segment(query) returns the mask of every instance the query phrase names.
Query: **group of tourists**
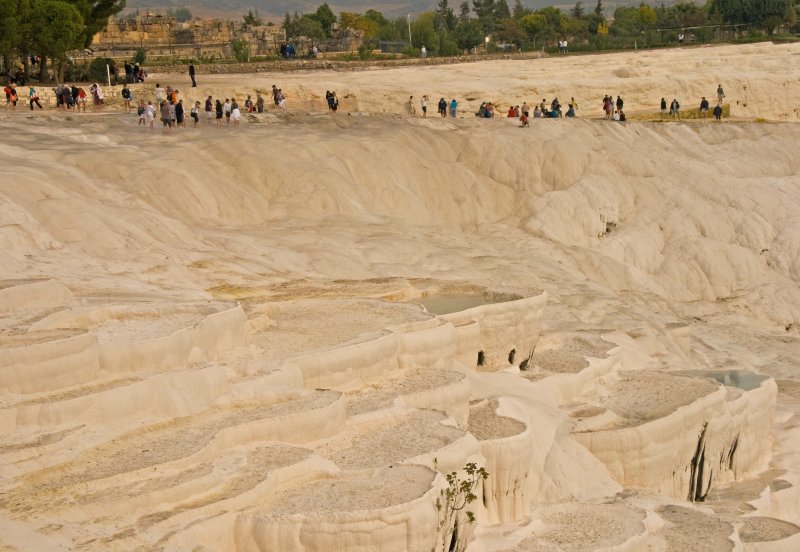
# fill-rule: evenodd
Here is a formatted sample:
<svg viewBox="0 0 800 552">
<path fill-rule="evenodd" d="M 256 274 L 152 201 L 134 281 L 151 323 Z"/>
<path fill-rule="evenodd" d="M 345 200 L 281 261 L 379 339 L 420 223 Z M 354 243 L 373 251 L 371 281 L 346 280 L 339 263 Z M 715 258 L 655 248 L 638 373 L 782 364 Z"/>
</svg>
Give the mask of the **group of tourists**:
<svg viewBox="0 0 800 552">
<path fill-rule="evenodd" d="M 329 112 L 333 114 L 337 112 L 339 104 L 339 100 L 337 95 L 335 91 L 330 91 L 326 90 L 326 94 L 325 97 Z"/>
<path fill-rule="evenodd" d="M 454 97 L 449 103 L 444 97 L 441 97 L 437 105 L 437 112 L 443 119 L 449 116 L 453 118 L 457 117 L 458 103 Z M 429 99 L 428 95 L 423 95 L 420 101 L 420 106 L 422 114 L 422 117 L 426 117 Z M 410 96 L 407 104 L 409 114 L 413 116 L 417 114 L 414 96 Z"/>
<path fill-rule="evenodd" d="M 614 121 L 625 122 L 627 119 L 623 110 L 624 104 L 624 100 L 618 94 L 615 101 L 612 95 L 605 95 L 602 102 L 605 119 Z"/>
<path fill-rule="evenodd" d="M 214 99 L 210 94 L 202 105 L 200 101 L 196 101 L 190 106 L 188 114 L 193 123 L 193 127 L 197 127 L 203 115 L 209 125 L 222 126 L 239 126 L 243 113 L 263 113 L 265 109 L 265 100 L 259 92 L 254 100 L 249 94 L 241 105 L 236 98 Z M 179 97 L 180 91 L 169 86 L 165 88 L 157 83 L 154 91 L 155 101 L 139 101 L 137 111 L 139 118 L 138 126 L 154 128 L 156 119 L 160 118 L 164 134 L 170 134 L 174 128 L 185 128 L 187 115 L 183 100 Z M 272 96 L 275 109 L 286 109 L 286 97 L 282 90 L 273 85 Z M 130 90 L 125 84 L 121 93 L 125 110 L 130 111 L 133 98 Z M 334 93 L 328 92 L 327 98 L 329 107 L 333 98 L 333 111 L 339 104 Z M 192 84 L 197 84 L 193 77 Z"/>
<path fill-rule="evenodd" d="M 263 113 L 265 109 L 265 100 L 259 92 L 255 99 L 249 94 L 241 105 L 236 98 L 215 99 L 211 96 L 207 96 L 204 107 L 198 100 L 189 108 L 189 116 L 197 127 L 203 112 L 208 123 L 220 126 L 239 126 L 243 113 Z M 170 133 L 173 128 L 185 127 L 186 112 L 178 90 L 156 84 L 154 93 L 155 102 L 140 100 L 137 107 L 140 126 L 153 128 L 156 119 L 160 117 L 165 133 Z M 570 98 L 566 111 L 557 97 L 548 102 L 545 98 L 531 109 L 526 101 L 519 105 L 510 105 L 505 117 L 520 119 L 520 126 L 529 126 L 529 118 L 573 118 L 577 116 L 578 105 L 574 97 Z M 53 89 L 57 109 L 84 111 L 90 97 L 95 110 L 101 110 L 105 101 L 102 87 L 95 80 L 87 90 L 74 84 L 60 84 Z M 606 94 L 601 102 L 605 120 L 626 121 L 623 97 Z M 700 100 L 699 113 L 704 119 L 710 110 L 716 121 L 720 121 L 723 113 L 722 102 L 725 96 L 722 86 L 718 85 L 716 106 L 711 110 L 710 102 L 705 96 Z M 437 103 L 437 112 L 442 118 L 458 116 L 458 101 L 454 98 L 449 102 L 442 96 Z M 661 98 L 660 109 L 662 115 L 681 119 L 681 105 L 676 97 L 669 104 L 665 98 Z M 15 84 L 11 82 L 4 87 L 6 98 L 6 109 L 13 111 L 21 100 Z M 481 103 L 475 115 L 481 118 L 493 118 L 502 112 L 495 102 L 487 101 Z M 275 110 L 286 110 L 286 97 L 282 90 L 273 84 L 271 94 Z M 130 87 L 126 83 L 121 90 L 123 108 L 127 113 L 133 110 L 134 98 Z M 339 99 L 335 91 L 326 90 L 325 101 L 329 112 L 335 115 L 339 106 Z M 43 109 L 40 96 L 32 85 L 28 90 L 28 104 L 31 111 L 36 107 Z M 422 117 L 427 117 L 429 95 L 423 95 L 419 101 Z M 411 95 L 408 101 L 408 110 L 411 115 L 417 115 L 417 101 Z M 138 66 L 125 63 L 126 74 L 129 70 L 134 74 L 141 70 Z M 196 86 L 195 71 L 192 65 L 189 72 L 192 82 L 192 86 Z"/>
<path fill-rule="evenodd" d="M 146 74 L 143 68 L 137 63 L 133 63 L 125 62 L 124 67 L 126 78 L 126 82 L 141 83 L 145 81 Z"/>
<path fill-rule="evenodd" d="M 666 99 L 662 97 L 660 104 L 660 109 L 662 117 L 668 115 L 672 118 L 681 119 L 680 105 L 679 101 L 675 98 L 668 105 Z M 713 109 L 712 113 L 716 122 L 720 122 L 723 114 L 723 109 L 722 104 L 723 100 L 726 96 L 722 85 L 719 83 L 716 93 L 717 99 L 717 103 Z M 707 98 L 702 96 L 699 106 L 700 118 L 706 118 L 710 107 L 710 103 Z"/>
</svg>

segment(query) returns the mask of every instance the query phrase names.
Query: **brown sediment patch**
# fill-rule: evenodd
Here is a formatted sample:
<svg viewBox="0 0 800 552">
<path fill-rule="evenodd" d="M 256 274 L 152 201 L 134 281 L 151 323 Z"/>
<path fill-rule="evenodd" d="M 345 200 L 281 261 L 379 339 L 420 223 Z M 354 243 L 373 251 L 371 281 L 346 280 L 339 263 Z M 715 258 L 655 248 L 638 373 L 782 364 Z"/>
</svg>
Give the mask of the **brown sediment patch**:
<svg viewBox="0 0 800 552">
<path fill-rule="evenodd" d="M 347 475 L 341 478 L 321 480 L 283 493 L 275 499 L 272 514 L 276 516 L 300 513 L 308 514 L 356 511 L 380 509 L 409 502 L 422 496 L 430 487 L 436 473 L 426 467 L 411 465 L 397 465 L 380 470 Z"/>
<path fill-rule="evenodd" d="M 495 398 L 470 407 L 468 423 L 468 431 L 481 441 L 485 440 L 505 438 L 521 433 L 526 429 L 526 425 L 522 422 L 513 418 L 502 416 L 498 416 L 496 412 L 498 406 L 498 402 Z"/>
<path fill-rule="evenodd" d="M 667 552 L 690 552 L 727 551 L 733 549 L 733 542 L 728 538 L 733 532 L 732 524 L 722 521 L 717 517 L 705 514 L 695 509 L 674 505 L 669 505 L 658 508 L 657 513 L 669 523 L 662 533 L 667 543 Z"/>
<path fill-rule="evenodd" d="M 442 448 L 454 442 L 465 434 L 464 430 L 440 423 L 447 417 L 439 412 L 428 410 L 418 410 L 388 426 L 356 436 L 346 447 L 335 445 L 317 452 L 329 458 L 343 469 L 355 469 L 374 468 L 395 463 Z"/>
<path fill-rule="evenodd" d="M 616 345 L 603 341 L 599 335 L 589 334 L 568 334 L 564 336 L 558 336 L 559 342 L 544 349 L 535 349 L 528 365 L 538 367 L 547 372 L 560 373 L 578 373 L 589 365 L 585 357 L 605 357 L 607 352 Z M 548 336 L 546 337 L 557 338 L 554 336 Z"/>
<path fill-rule="evenodd" d="M 337 392 L 318 392 L 301 398 L 268 405 L 251 405 L 215 410 L 199 416 L 174 420 L 124 436 L 85 452 L 67 463 L 26 475 L 23 479 L 23 484 L 0 499 L 0 506 L 20 515 L 34 511 L 58 509 L 76 500 L 84 484 L 189 457 L 209 444 L 215 436 L 225 429 L 257 421 L 264 421 L 292 413 L 309 411 L 329 404 L 340 396 Z"/>
<path fill-rule="evenodd" d="M 465 378 L 463 373 L 445 370 L 420 370 L 402 374 L 395 378 L 369 385 L 353 393 L 347 395 L 347 415 L 352 416 L 372 411 L 390 407 L 397 397 L 455 383 Z"/>
<path fill-rule="evenodd" d="M 625 425 L 637 425 L 669 415 L 678 408 L 689 404 L 718 390 L 720 385 L 706 379 L 678 376 L 656 372 L 642 371 L 620 372 L 618 380 L 611 385 L 603 405 L 625 420 Z"/>
<path fill-rule="evenodd" d="M 779 393 L 782 393 L 796 399 L 800 399 L 800 382 L 792 380 L 780 379 L 782 380 L 776 380 L 776 385 L 777 383 Z"/>
<path fill-rule="evenodd" d="M 773 518 L 765 517 L 746 517 L 742 522 L 739 532 L 740 539 L 744 542 L 751 542 L 774 541 L 784 539 L 794 535 L 800 532 L 800 527 L 792 523 Z"/>
<path fill-rule="evenodd" d="M 643 522 L 645 516 L 643 511 L 621 504 L 569 504 L 562 506 L 547 508 L 534 515 L 540 518 L 544 528 L 521 542 L 514 548 L 514 552 L 544 551 L 579 552 L 601 548 L 609 548 L 624 542 L 632 536 L 644 532 Z"/>
</svg>

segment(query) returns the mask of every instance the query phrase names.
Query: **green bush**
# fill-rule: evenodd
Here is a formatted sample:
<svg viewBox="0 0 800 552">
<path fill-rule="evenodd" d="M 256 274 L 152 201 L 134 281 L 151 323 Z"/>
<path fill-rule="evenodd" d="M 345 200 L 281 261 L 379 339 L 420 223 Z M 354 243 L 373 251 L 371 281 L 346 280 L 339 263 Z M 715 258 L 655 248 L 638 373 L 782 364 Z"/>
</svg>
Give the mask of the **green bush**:
<svg viewBox="0 0 800 552">
<path fill-rule="evenodd" d="M 80 62 L 68 61 L 65 67 L 63 82 L 84 82 L 90 80 L 89 71 L 89 64 L 84 61 Z"/>
<path fill-rule="evenodd" d="M 99 82 L 105 82 L 107 79 L 107 71 L 106 67 L 107 65 L 112 69 L 116 62 L 111 58 L 103 57 L 98 57 L 93 60 L 89 66 L 88 71 L 89 80 L 95 80 Z"/>
<path fill-rule="evenodd" d="M 368 60 L 373 58 L 372 49 L 369 44 L 366 43 L 359 46 L 358 51 L 358 55 L 359 59 L 364 60 Z"/>
<path fill-rule="evenodd" d="M 133 57 L 133 62 L 142 65 L 145 63 L 146 57 L 146 50 L 142 47 L 136 49 L 136 51 Z"/>
<path fill-rule="evenodd" d="M 232 53 L 235 59 L 240 62 L 245 62 L 249 60 L 250 56 L 250 47 L 249 43 L 245 40 L 241 39 L 236 39 L 231 42 Z"/>
</svg>

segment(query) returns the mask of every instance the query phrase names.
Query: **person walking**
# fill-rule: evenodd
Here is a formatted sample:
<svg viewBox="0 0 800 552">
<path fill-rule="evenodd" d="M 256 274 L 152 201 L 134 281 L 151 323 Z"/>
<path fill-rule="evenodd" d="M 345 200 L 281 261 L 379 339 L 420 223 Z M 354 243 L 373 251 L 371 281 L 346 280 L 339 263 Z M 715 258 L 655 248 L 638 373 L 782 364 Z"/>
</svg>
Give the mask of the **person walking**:
<svg viewBox="0 0 800 552">
<path fill-rule="evenodd" d="M 30 87 L 28 92 L 29 96 L 29 102 L 30 110 L 33 111 L 34 109 L 34 104 L 40 108 L 38 109 L 43 109 L 43 108 L 40 102 L 40 99 L 34 87 Z"/>
<path fill-rule="evenodd" d="M 680 105 L 677 99 L 673 99 L 670 105 L 670 115 L 679 119 L 681 118 L 680 115 Z"/>
<path fill-rule="evenodd" d="M 227 97 L 223 105 L 223 111 L 225 115 L 226 121 L 226 126 L 230 126 L 230 119 L 232 111 L 232 105 L 229 99 Z"/>
<path fill-rule="evenodd" d="M 160 105 L 160 111 L 161 119 L 163 127 L 163 134 L 167 134 L 171 133 L 171 121 L 169 104 L 166 101 L 162 101 Z"/>
<path fill-rule="evenodd" d="M 717 123 L 721 122 L 722 113 L 723 111 L 722 107 L 720 103 L 718 103 L 715 107 L 713 111 L 713 112 L 714 117 Z"/>
<path fill-rule="evenodd" d="M 256 106 L 256 111 L 259 113 L 263 113 L 264 109 L 264 100 L 260 93 L 257 93 Z"/>
<path fill-rule="evenodd" d="M 155 106 L 153 106 L 152 102 L 148 101 L 146 108 L 145 115 L 145 119 L 150 129 L 154 129 L 154 123 L 156 111 Z"/>
<path fill-rule="evenodd" d="M 440 99 L 438 103 L 438 112 L 442 118 L 446 118 L 447 114 L 447 104 L 446 100 L 442 97 Z"/>
<path fill-rule="evenodd" d="M 209 125 L 212 125 L 214 107 L 213 106 L 212 96 L 209 95 L 206 100 L 204 108 L 206 116 L 206 119 Z"/>
<path fill-rule="evenodd" d="M 667 103 L 664 97 L 662 97 L 660 104 L 660 109 L 662 117 L 663 118 L 667 113 Z"/>
<path fill-rule="evenodd" d="M 131 101 L 132 103 L 133 98 L 132 94 L 126 83 L 121 90 L 121 95 L 126 112 L 130 112 L 132 108 Z"/>
<path fill-rule="evenodd" d="M 241 117 L 241 113 L 238 102 L 233 97 L 231 105 L 231 119 L 235 127 L 238 127 L 240 122 Z"/>
<path fill-rule="evenodd" d="M 455 98 L 450 103 L 450 115 L 452 118 L 456 118 L 457 114 L 457 110 L 458 104 Z"/>
<path fill-rule="evenodd" d="M 427 114 L 427 109 L 428 97 L 427 95 L 423 95 L 421 101 L 421 109 L 423 114 L 423 118 L 425 118 Z"/>
<path fill-rule="evenodd" d="M 166 98 L 166 91 L 161 85 L 157 83 L 155 89 L 155 100 L 157 105 L 161 106 L 161 104 Z"/>
<path fill-rule="evenodd" d="M 188 71 L 189 73 L 190 78 L 192 82 L 192 87 L 197 87 L 196 80 L 196 71 L 195 67 L 193 63 L 190 63 Z"/>
<path fill-rule="evenodd" d="M 221 99 L 216 99 L 215 107 L 216 125 L 218 127 L 220 127 L 223 116 L 224 109 L 223 105 L 220 100 Z"/>
<path fill-rule="evenodd" d="M 328 101 L 329 110 L 334 116 L 338 109 L 339 101 L 335 91 L 331 91 L 327 101 Z"/>
<path fill-rule="evenodd" d="M 191 108 L 190 113 L 191 117 L 193 120 L 193 127 L 196 128 L 199 122 L 199 113 L 201 105 L 200 101 L 196 101 L 194 106 Z"/>
<path fill-rule="evenodd" d="M 721 84 L 718 84 L 717 92 L 718 102 L 721 103 L 725 97 L 725 94 Z"/>
<path fill-rule="evenodd" d="M 704 97 L 702 97 L 699 108 L 700 114 L 702 118 L 706 118 L 706 115 L 709 109 L 709 104 L 708 100 Z"/>
<path fill-rule="evenodd" d="M 181 98 L 177 103 L 173 103 L 174 107 L 175 115 L 175 127 L 185 127 L 185 116 L 184 107 Z"/>
<path fill-rule="evenodd" d="M 624 102 L 622 98 L 618 95 L 616 99 L 616 109 L 617 111 L 621 111 L 623 108 Z"/>
</svg>

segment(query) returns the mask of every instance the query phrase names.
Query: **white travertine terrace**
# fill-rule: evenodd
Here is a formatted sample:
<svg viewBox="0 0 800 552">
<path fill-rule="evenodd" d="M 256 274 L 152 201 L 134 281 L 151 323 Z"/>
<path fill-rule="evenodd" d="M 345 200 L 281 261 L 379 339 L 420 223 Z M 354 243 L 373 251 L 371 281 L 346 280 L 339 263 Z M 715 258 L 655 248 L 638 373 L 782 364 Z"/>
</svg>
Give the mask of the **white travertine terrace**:
<svg viewBox="0 0 800 552">
<path fill-rule="evenodd" d="M 428 551 L 443 544 L 435 503 L 448 475 L 473 462 L 491 475 L 475 489 L 474 523 L 457 532 L 469 551 L 794 551 L 800 548 L 800 287 L 800 161 L 796 154 L 800 70 L 786 61 L 800 55 L 798 44 L 762 44 L 376 71 L 204 76 L 197 94 L 247 93 L 279 83 L 292 92 L 289 113 L 256 117 L 237 129 L 200 128 L 161 138 L 116 113 L 76 117 L 1 115 L 0 175 L 0 551 Z M 542 121 L 520 130 L 515 121 L 398 117 L 408 96 L 456 94 L 467 110 L 484 98 L 503 103 L 575 96 L 581 106 L 578 120 Z M 612 124 L 594 119 L 596 94 L 615 93 L 647 112 L 663 93 L 685 99 L 712 93 L 719 80 L 726 86 L 735 121 Z M 316 112 L 324 88 L 336 87 L 344 106 L 336 117 Z M 440 315 L 422 306 L 435 297 L 471 305 Z M 177 85 L 182 76 L 159 75 L 160 82 Z"/>
</svg>

